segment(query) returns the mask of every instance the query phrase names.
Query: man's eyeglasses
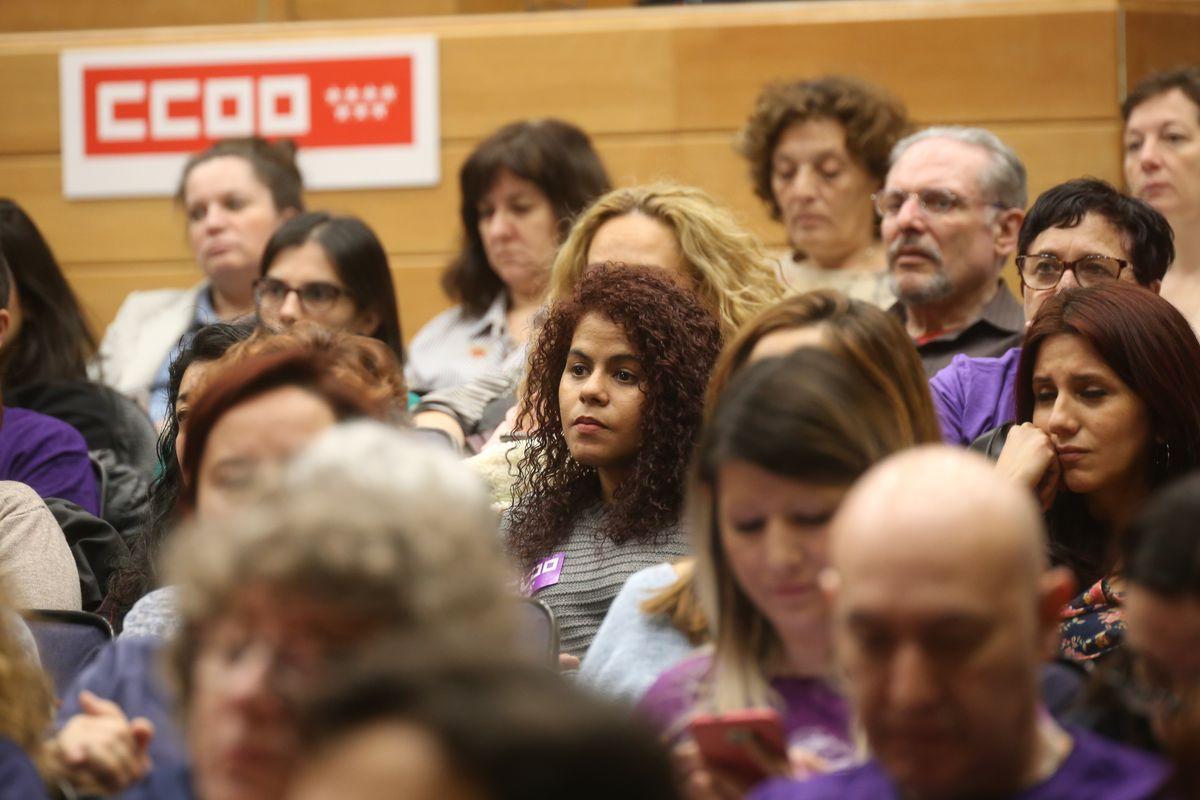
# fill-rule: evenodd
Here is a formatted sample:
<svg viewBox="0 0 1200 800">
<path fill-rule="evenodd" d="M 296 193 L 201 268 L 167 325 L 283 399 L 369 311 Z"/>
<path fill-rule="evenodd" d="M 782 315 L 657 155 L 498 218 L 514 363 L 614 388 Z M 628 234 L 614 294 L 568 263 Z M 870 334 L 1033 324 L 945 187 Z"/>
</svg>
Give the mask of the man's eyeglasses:
<svg viewBox="0 0 1200 800">
<path fill-rule="evenodd" d="M 253 285 L 254 300 L 258 308 L 277 309 L 283 305 L 290 293 L 295 292 L 304 311 L 310 314 L 318 315 L 328 311 L 344 296 L 349 296 L 349 292 L 342 288 L 328 282 L 308 282 L 296 287 L 274 278 L 264 277 L 257 280 Z"/>
<path fill-rule="evenodd" d="M 910 197 L 916 196 L 920 208 L 926 213 L 934 215 L 943 215 L 979 202 L 969 200 L 950 190 L 933 188 L 910 192 L 896 189 L 877 192 L 871 196 L 876 211 L 880 217 L 887 217 L 897 214 Z M 993 203 L 979 203 L 1001 208 L 1003 204 Z"/>
<path fill-rule="evenodd" d="M 1129 262 L 1123 259 L 1093 255 L 1067 262 L 1053 256 L 1045 255 L 1022 255 L 1015 259 L 1022 283 L 1031 290 L 1047 290 L 1057 287 L 1066 271 L 1072 271 L 1079 286 L 1086 287 L 1097 285 L 1118 279 L 1123 269 L 1129 266 Z"/>
</svg>

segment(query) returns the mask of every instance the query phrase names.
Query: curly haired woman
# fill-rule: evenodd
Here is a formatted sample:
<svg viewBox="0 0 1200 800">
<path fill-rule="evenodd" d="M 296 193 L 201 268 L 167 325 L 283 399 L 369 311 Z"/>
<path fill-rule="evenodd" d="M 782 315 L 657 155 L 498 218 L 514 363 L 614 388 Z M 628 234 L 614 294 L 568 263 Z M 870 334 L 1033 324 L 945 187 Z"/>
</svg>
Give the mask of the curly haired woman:
<svg viewBox="0 0 1200 800">
<path fill-rule="evenodd" d="M 904 105 L 884 89 L 851 77 L 829 76 L 771 84 L 763 88 L 735 146 L 748 161 L 755 194 L 765 203 L 772 217 L 785 226 L 790 250 L 779 259 L 782 278 L 795 294 L 819 288 L 834 288 L 856 298 L 887 308 L 894 300 L 886 279 L 884 249 L 879 240 L 878 223 L 871 196 L 884 185 L 891 148 L 908 132 L 910 125 Z"/>
<path fill-rule="evenodd" d="M 556 303 L 550 310 L 530 359 L 528 386 L 530 401 L 520 426 L 529 433 L 528 450 L 517 471 L 517 503 L 506 518 L 507 545 L 527 577 L 528 591 L 552 607 L 560 623 L 562 651 L 582 657 L 623 581 L 638 569 L 686 554 L 688 545 L 678 526 L 686 465 L 701 422 L 704 390 L 721 342 L 719 322 L 693 294 L 677 287 L 663 270 L 606 264 L 586 271 L 570 298 Z"/>
</svg>

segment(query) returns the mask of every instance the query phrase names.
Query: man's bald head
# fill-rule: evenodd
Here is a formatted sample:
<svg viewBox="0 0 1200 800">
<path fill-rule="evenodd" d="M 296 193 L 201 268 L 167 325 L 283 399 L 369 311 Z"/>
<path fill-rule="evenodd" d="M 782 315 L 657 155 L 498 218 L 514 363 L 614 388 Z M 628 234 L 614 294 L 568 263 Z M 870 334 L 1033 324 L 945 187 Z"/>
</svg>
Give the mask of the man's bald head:
<svg viewBox="0 0 1200 800">
<path fill-rule="evenodd" d="M 1031 493 L 1000 478 L 986 460 L 964 451 L 928 446 L 895 455 L 868 471 L 847 496 L 832 524 L 829 580 L 837 652 L 873 751 L 896 782 L 915 798 L 958 797 L 1015 786 L 1031 761 L 1038 696 L 1038 670 L 1057 633 L 1059 609 L 1071 595 L 1070 581 L 1060 572 L 1047 573 L 1043 524 Z"/>
<path fill-rule="evenodd" d="M 862 556 L 902 567 L 905 563 L 934 559 L 950 569 L 987 565 L 984 574 L 1003 581 L 1022 580 L 1032 590 L 1046 566 L 1046 539 L 1041 514 L 1030 492 L 1000 477 L 986 459 L 964 450 L 939 445 L 909 449 L 881 462 L 861 478 L 843 502 L 832 527 L 831 564 L 838 571 L 854 567 Z"/>
</svg>

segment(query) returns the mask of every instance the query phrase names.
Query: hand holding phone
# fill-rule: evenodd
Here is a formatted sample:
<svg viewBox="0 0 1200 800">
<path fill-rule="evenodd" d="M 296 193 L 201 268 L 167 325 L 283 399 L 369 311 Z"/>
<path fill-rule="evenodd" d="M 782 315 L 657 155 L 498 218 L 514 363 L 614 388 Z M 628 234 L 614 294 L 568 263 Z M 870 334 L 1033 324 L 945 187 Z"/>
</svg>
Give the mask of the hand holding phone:
<svg viewBox="0 0 1200 800">
<path fill-rule="evenodd" d="M 717 715 L 701 715 L 694 718 L 689 727 L 702 759 L 712 768 L 723 771 L 740 782 L 750 786 L 772 776 L 789 774 L 787 750 L 782 722 L 778 713 L 770 709 L 752 709 Z"/>
</svg>

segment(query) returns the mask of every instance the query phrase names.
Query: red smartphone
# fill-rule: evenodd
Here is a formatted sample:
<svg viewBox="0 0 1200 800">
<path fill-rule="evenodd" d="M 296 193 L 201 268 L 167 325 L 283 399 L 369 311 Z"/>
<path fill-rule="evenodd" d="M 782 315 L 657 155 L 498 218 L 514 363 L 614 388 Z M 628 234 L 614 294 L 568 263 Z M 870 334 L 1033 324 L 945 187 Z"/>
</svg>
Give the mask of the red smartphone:
<svg viewBox="0 0 1200 800">
<path fill-rule="evenodd" d="M 769 776 L 763 767 L 762 760 L 749 750 L 748 743 L 752 741 L 768 755 L 786 760 L 786 743 L 782 722 L 778 713 L 770 709 L 751 709 L 717 715 L 699 715 L 690 722 L 689 729 L 704 761 L 712 766 L 729 772 L 748 782 L 755 782 Z"/>
</svg>

